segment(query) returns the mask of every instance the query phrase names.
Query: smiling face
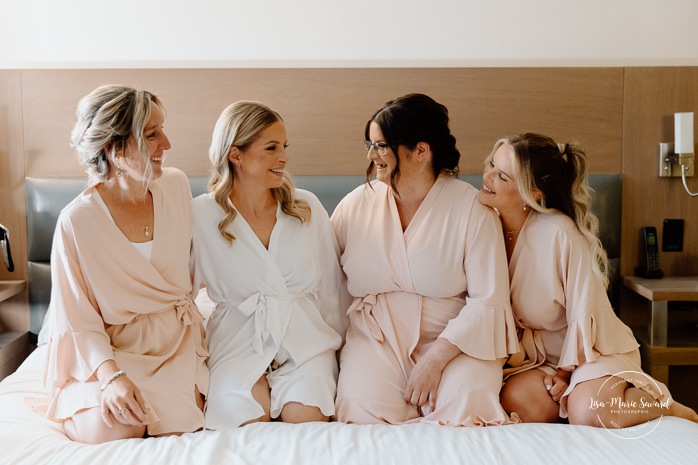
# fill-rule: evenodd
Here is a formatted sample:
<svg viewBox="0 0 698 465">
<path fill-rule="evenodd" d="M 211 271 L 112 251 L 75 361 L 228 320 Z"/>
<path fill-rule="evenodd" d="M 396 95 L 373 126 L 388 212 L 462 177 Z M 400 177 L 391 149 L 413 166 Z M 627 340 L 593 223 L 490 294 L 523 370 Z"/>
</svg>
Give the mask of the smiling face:
<svg viewBox="0 0 698 465">
<path fill-rule="evenodd" d="M 391 186 L 390 180 L 391 174 L 397 165 L 397 161 L 396 156 L 390 147 L 388 146 L 384 155 L 380 155 L 376 149 L 372 147 L 367 154 L 367 159 L 373 162 L 375 167 L 376 179 Z M 372 143 L 377 143 L 381 144 L 386 143 L 379 125 L 375 122 L 371 122 L 369 128 L 369 141 Z"/>
<path fill-rule="evenodd" d="M 286 150 L 288 146 L 284 122 L 276 121 L 260 132 L 258 136 L 244 151 L 234 147 L 230 150 L 229 159 L 236 165 L 235 174 L 235 182 L 253 182 L 269 189 L 281 187 L 286 164 L 289 159 Z"/>
<path fill-rule="evenodd" d="M 150 101 L 150 116 L 145 126 L 143 134 L 143 139 L 146 145 L 146 149 L 149 156 L 148 160 L 152 170 L 152 179 L 158 179 L 162 174 L 162 168 L 165 156 L 164 151 L 171 148 L 170 142 L 163 129 L 164 121 L 164 114 L 161 108 L 156 104 Z M 131 136 L 124 155 L 125 161 L 119 168 L 125 171 L 129 177 L 139 181 L 143 180 L 146 175 L 146 167 L 142 157 L 139 152 L 138 143 L 135 137 Z"/>
<path fill-rule="evenodd" d="M 494 208 L 502 212 L 512 209 L 521 209 L 523 205 L 523 200 L 519 193 L 513 170 L 511 158 L 511 149 L 507 144 L 502 144 L 495 152 L 489 163 L 485 166 L 483 174 L 483 184 L 478 196 L 481 203 Z"/>
</svg>

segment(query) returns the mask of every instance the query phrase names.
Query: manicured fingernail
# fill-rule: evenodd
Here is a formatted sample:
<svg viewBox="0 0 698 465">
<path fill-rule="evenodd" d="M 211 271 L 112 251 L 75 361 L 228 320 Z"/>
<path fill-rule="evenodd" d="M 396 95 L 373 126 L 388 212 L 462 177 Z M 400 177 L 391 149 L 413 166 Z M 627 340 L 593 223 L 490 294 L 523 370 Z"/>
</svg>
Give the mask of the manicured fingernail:
<svg viewBox="0 0 698 465">
<path fill-rule="evenodd" d="M 551 385 L 546 385 L 546 389 L 549 391 L 551 389 Z"/>
</svg>

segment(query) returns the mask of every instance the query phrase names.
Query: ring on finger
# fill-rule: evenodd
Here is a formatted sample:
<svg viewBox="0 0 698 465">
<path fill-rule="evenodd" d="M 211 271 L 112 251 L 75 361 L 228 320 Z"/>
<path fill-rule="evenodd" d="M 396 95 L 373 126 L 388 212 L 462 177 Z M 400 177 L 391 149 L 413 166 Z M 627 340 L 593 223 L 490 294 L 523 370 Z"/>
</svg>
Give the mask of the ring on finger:
<svg viewBox="0 0 698 465">
<path fill-rule="evenodd" d="M 119 414 L 123 414 L 125 412 L 125 408 L 123 407 L 118 407 L 118 412 Z"/>
</svg>

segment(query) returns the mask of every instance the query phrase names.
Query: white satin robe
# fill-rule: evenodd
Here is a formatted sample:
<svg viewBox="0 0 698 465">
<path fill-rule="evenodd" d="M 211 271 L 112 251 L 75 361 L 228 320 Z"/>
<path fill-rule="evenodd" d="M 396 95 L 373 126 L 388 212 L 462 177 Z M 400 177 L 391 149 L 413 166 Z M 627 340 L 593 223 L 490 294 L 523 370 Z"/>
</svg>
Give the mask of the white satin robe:
<svg viewBox="0 0 698 465">
<path fill-rule="evenodd" d="M 214 429 L 233 428 L 263 415 L 264 411 L 251 395 L 252 386 L 266 372 L 271 391 L 271 417 L 277 417 L 286 403 L 295 402 L 318 407 L 327 417 L 334 414 L 337 368 L 335 351 L 340 347 L 346 324 L 338 303 L 341 274 L 338 262 L 336 244 L 326 212 L 317 198 L 309 192 L 296 188 L 296 197 L 308 201 L 312 212 L 310 221 L 305 223 L 284 213 L 278 206 L 276 220 L 267 250 L 242 216 L 238 214 L 228 229 L 236 238 L 230 246 L 220 235 L 217 224 L 223 217 L 223 211 L 210 194 L 202 195 L 193 200 L 194 234 L 192 265 L 195 286 L 204 285 L 215 307 L 207 325 L 207 336 L 211 382 L 206 410 L 206 427 Z"/>
</svg>

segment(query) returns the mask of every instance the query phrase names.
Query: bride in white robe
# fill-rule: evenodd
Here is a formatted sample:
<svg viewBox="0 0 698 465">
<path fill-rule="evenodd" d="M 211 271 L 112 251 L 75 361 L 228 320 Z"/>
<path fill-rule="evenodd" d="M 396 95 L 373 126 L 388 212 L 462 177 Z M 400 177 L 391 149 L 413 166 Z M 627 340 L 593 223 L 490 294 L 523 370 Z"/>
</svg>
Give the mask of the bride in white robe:
<svg viewBox="0 0 698 465">
<path fill-rule="evenodd" d="M 207 427 L 214 429 L 232 428 L 254 421 L 268 421 L 275 418 L 290 422 L 327 420 L 333 415 L 337 373 L 336 350 L 341 346 L 344 323 L 339 308 L 340 270 L 337 255 L 338 251 L 327 213 L 313 193 L 293 188 L 285 167 L 287 160 L 285 127 L 279 115 L 257 102 L 237 102 L 224 111 L 216 125 L 210 154 L 214 169 L 210 192 L 193 200 L 194 234 L 192 268 L 195 287 L 204 286 L 215 307 L 207 325 L 207 337 L 211 378 L 206 413 Z"/>
</svg>

